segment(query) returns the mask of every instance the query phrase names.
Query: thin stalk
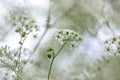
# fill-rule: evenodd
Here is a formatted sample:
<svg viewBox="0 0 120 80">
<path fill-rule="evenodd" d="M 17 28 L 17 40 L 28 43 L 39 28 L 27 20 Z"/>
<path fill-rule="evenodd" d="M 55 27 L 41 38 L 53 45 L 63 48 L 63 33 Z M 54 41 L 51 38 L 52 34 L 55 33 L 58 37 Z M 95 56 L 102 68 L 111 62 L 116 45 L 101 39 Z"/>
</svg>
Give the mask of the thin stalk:
<svg viewBox="0 0 120 80">
<path fill-rule="evenodd" d="M 33 56 L 40 45 L 41 42 L 46 34 L 48 30 L 48 28 L 46 28 L 44 32 L 41 37 L 40 37 L 38 42 L 33 51 L 33 54 L 31 54 L 26 62 L 22 67 L 21 69 L 23 69 L 28 63 L 31 59 L 32 57 Z"/>
<path fill-rule="evenodd" d="M 22 72 L 21 59 L 21 57 L 23 45 L 30 32 L 29 31 L 23 39 L 21 36 L 20 42 L 23 44 L 20 44 L 18 57 L 18 67 L 17 65 L 18 69 L 17 74 L 23 73 Z"/>
<path fill-rule="evenodd" d="M 63 45 L 54 57 L 55 59 L 58 55 L 62 50 L 67 42 L 66 40 Z"/>
<path fill-rule="evenodd" d="M 64 43 L 55 56 L 54 55 L 50 64 L 48 75 L 47 80 L 51 79 L 50 78 L 50 76 L 52 68 L 53 63 L 55 59 L 58 55 L 59 53 L 60 55 L 60 53 L 65 46 L 67 42 L 67 39 Z"/>
<path fill-rule="evenodd" d="M 18 64 L 17 68 L 18 66 L 18 71 L 17 72 L 19 75 L 20 71 L 20 67 L 21 59 L 20 59 L 22 47 L 23 46 L 23 42 L 22 44 L 20 44 L 18 57 Z M 22 41 L 22 36 L 21 39 L 20 41 Z"/>
<path fill-rule="evenodd" d="M 26 66 L 24 65 L 28 65 L 27 64 L 31 59 L 32 57 L 35 53 L 39 46 L 40 46 L 41 42 L 48 31 L 50 27 L 51 14 L 51 10 L 52 6 L 51 0 L 50 0 L 49 11 L 48 9 L 48 14 L 46 22 L 46 28 L 44 32 L 40 38 L 39 39 L 37 44 L 34 48 L 33 50 L 33 54 L 32 55 L 31 54 L 29 58 L 23 66 L 22 69 Z"/>
<path fill-rule="evenodd" d="M 52 66 L 55 58 L 53 57 L 51 62 L 50 65 L 50 66 L 47 79 L 48 80 L 50 79 L 50 77 Z"/>
</svg>

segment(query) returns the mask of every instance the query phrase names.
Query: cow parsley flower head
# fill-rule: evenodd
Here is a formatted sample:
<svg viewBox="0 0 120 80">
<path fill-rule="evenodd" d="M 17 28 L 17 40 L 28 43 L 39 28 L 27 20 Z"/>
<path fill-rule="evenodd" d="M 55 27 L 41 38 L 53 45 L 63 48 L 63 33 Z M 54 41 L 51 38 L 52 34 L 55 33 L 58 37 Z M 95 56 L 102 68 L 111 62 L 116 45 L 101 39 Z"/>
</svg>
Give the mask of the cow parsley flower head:
<svg viewBox="0 0 120 80">
<path fill-rule="evenodd" d="M 25 9 L 23 9 L 23 10 L 19 8 L 14 8 L 16 9 L 11 10 L 10 14 L 9 18 L 10 16 L 10 22 L 11 26 L 15 27 L 17 29 L 15 31 L 21 35 L 21 37 L 25 37 L 26 35 L 27 34 L 33 31 L 34 30 L 36 30 L 37 32 L 38 28 L 37 23 L 35 21 L 31 16 L 27 10 Z"/>
<path fill-rule="evenodd" d="M 70 46 L 70 47 L 74 47 L 77 46 L 80 41 L 82 41 L 82 37 L 76 32 L 72 30 L 71 30 L 63 29 L 65 30 L 60 30 L 56 33 L 55 37 L 62 45 L 66 40 Z"/>
<path fill-rule="evenodd" d="M 116 36 L 112 38 L 105 41 L 104 42 L 106 51 L 110 53 L 113 53 L 113 55 L 116 54 L 120 54 L 120 36 Z"/>
</svg>

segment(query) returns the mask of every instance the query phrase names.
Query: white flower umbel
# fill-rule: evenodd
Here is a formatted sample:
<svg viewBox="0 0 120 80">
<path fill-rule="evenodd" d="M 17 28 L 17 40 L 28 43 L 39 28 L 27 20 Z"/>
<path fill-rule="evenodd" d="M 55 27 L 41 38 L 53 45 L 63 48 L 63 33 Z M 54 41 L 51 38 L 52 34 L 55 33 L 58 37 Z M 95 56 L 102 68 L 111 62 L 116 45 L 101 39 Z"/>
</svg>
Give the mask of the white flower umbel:
<svg viewBox="0 0 120 80">
<path fill-rule="evenodd" d="M 37 23 L 35 21 L 31 16 L 29 13 L 29 11 L 28 13 L 26 9 L 26 11 L 24 10 L 18 9 L 20 8 L 17 8 L 13 9 L 10 13 L 10 17 L 9 15 L 10 19 L 9 18 L 11 26 L 15 27 L 17 29 L 15 31 L 21 35 L 21 37 L 27 36 L 25 35 L 33 31 L 34 30 L 36 30 L 37 32 L 38 28 Z"/>
<path fill-rule="evenodd" d="M 112 38 L 105 41 L 104 42 L 106 51 L 109 53 L 113 53 L 110 55 L 119 55 L 120 53 L 120 36 L 116 36 Z"/>
<path fill-rule="evenodd" d="M 65 41 L 67 41 L 67 43 L 70 47 L 71 48 L 72 48 L 78 45 L 80 41 L 81 42 L 82 41 L 82 37 L 76 32 L 72 30 L 64 29 L 63 30 L 59 30 L 56 34 L 55 36 L 56 40 L 57 40 L 62 44 L 64 44 Z"/>
</svg>

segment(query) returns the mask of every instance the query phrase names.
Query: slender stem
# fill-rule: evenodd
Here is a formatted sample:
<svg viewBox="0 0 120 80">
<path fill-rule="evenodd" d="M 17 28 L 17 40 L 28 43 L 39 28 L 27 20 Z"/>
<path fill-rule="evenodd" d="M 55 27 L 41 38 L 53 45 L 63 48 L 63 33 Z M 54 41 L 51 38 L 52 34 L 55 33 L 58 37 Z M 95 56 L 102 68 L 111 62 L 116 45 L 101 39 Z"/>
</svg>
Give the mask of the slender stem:
<svg viewBox="0 0 120 80">
<path fill-rule="evenodd" d="M 46 28 L 44 32 L 40 38 L 39 39 L 37 44 L 34 48 L 33 51 L 33 55 L 32 53 L 26 62 L 22 67 L 22 69 L 26 66 L 24 65 L 28 65 L 27 64 L 31 59 L 32 57 L 35 53 L 39 46 L 40 46 L 41 42 L 48 31 L 50 27 L 51 14 L 51 7 L 52 9 L 51 5 L 52 7 L 51 0 L 50 1 L 50 3 L 48 12 L 47 21 L 46 20 L 47 24 L 46 22 Z"/>
<path fill-rule="evenodd" d="M 17 68 L 18 68 L 17 74 L 21 74 L 23 69 L 22 70 L 21 61 L 21 57 L 23 45 L 30 32 L 28 32 L 24 38 L 22 36 L 20 40 L 20 42 L 23 44 L 20 44 L 18 57 L 18 64 Z M 17 77 L 19 77 L 18 75 Z M 22 80 L 22 79 L 21 78 L 21 80 Z"/>
<path fill-rule="evenodd" d="M 48 80 L 50 79 L 50 75 L 53 63 L 55 58 L 53 57 L 51 62 L 50 65 L 50 66 L 47 79 Z"/>
<path fill-rule="evenodd" d="M 65 46 L 65 45 L 67 42 L 67 40 L 66 40 L 60 49 L 54 57 L 53 55 L 52 61 L 51 61 L 49 70 L 47 80 L 51 79 L 50 78 L 50 76 L 52 68 L 53 63 L 55 59 Z"/>
<path fill-rule="evenodd" d="M 58 55 L 62 50 L 67 42 L 66 40 L 63 45 L 54 57 L 55 59 Z"/>
<path fill-rule="evenodd" d="M 20 67 L 21 59 L 20 59 L 22 47 L 23 46 L 23 42 L 22 44 L 20 44 L 18 56 L 18 64 L 17 66 L 18 70 L 17 72 L 19 75 L 20 71 Z M 20 41 L 22 41 L 22 36 L 21 39 Z"/>
<path fill-rule="evenodd" d="M 46 28 L 44 32 L 40 38 L 39 39 L 37 44 L 33 50 L 33 54 L 31 54 L 26 62 L 22 67 L 21 69 L 23 69 L 28 63 L 31 59 L 32 57 L 35 53 L 39 46 L 40 46 L 41 42 L 48 31 L 48 28 Z"/>
</svg>

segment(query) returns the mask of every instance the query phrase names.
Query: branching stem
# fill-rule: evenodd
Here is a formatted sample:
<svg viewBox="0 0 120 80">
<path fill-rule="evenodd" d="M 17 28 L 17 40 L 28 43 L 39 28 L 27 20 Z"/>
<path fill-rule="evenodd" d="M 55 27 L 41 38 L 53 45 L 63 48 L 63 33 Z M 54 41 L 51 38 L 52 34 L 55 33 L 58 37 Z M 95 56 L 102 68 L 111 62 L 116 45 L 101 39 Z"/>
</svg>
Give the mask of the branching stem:
<svg viewBox="0 0 120 80">
<path fill-rule="evenodd" d="M 55 59 L 58 55 L 59 53 L 60 55 L 60 53 L 65 46 L 68 40 L 66 40 L 62 46 L 57 53 L 57 54 L 52 57 L 52 60 L 50 64 L 48 75 L 47 80 L 51 79 L 50 78 L 50 76 L 52 68 L 53 63 Z"/>
</svg>

